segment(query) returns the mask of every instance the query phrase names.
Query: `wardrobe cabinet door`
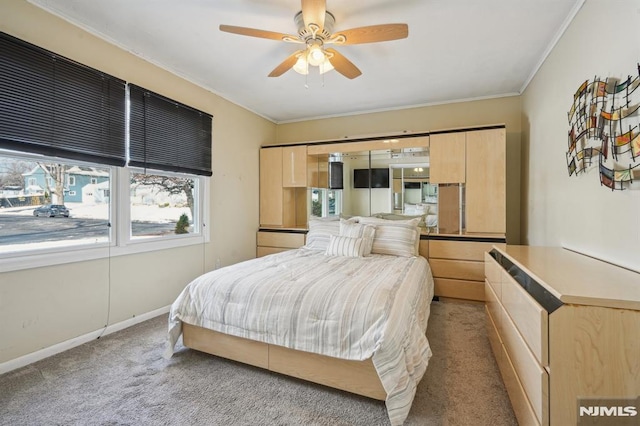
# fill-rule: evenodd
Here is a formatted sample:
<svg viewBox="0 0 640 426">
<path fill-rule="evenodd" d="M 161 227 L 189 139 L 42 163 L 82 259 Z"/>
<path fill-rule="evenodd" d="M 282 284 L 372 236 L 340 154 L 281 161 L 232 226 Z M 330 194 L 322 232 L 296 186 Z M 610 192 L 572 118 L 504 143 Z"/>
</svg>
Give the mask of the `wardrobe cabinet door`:
<svg viewBox="0 0 640 426">
<path fill-rule="evenodd" d="M 281 147 L 263 148 L 260 151 L 260 226 L 283 226 L 283 199 L 282 178 L 283 156 Z"/>
<path fill-rule="evenodd" d="M 505 128 L 466 132 L 466 233 L 489 233 L 506 234 L 506 147 Z"/>
<path fill-rule="evenodd" d="M 307 187 L 307 147 L 303 145 L 299 146 L 287 147 L 282 148 L 282 187 Z"/>
<path fill-rule="evenodd" d="M 435 184 L 465 183 L 465 136 L 465 132 L 434 134 L 430 136 L 430 146 L 429 150 L 430 160 L 430 174 L 429 179 L 430 183 Z"/>
</svg>

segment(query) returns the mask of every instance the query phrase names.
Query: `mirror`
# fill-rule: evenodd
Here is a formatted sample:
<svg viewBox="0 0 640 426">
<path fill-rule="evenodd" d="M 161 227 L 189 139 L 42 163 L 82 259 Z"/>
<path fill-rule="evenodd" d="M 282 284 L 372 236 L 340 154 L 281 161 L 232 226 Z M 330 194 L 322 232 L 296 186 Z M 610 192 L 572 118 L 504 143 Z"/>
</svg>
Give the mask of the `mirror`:
<svg viewBox="0 0 640 426">
<path fill-rule="evenodd" d="M 331 216 L 335 215 L 354 216 L 389 215 L 425 215 L 427 227 L 434 229 L 437 225 L 437 210 L 438 190 L 437 185 L 429 185 L 429 149 L 424 146 L 393 149 L 392 145 L 389 149 L 322 154 L 310 156 L 312 186 L 309 190 L 309 210 L 313 216 Z M 340 173 L 342 190 L 330 181 L 340 181 L 331 177 L 331 173 Z M 337 163 L 334 168 L 331 163 Z"/>
</svg>

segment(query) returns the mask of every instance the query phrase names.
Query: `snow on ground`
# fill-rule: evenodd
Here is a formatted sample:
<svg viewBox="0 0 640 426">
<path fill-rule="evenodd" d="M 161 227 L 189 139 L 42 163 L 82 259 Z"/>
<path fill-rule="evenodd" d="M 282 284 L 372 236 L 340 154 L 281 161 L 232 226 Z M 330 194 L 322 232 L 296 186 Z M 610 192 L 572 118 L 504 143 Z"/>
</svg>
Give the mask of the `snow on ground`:
<svg viewBox="0 0 640 426">
<path fill-rule="evenodd" d="M 156 205 L 134 205 L 131 211 L 131 220 L 160 223 L 173 222 L 177 222 L 181 214 L 186 213 L 191 220 L 190 208 L 186 207 L 160 207 Z M 77 218 L 85 218 L 102 219 L 107 220 L 109 217 L 109 204 L 64 203 L 70 210 L 70 216 Z M 31 216 L 36 206 L 23 206 L 25 207 L 4 208 L 0 208 L 0 216 L 3 215 Z"/>
</svg>

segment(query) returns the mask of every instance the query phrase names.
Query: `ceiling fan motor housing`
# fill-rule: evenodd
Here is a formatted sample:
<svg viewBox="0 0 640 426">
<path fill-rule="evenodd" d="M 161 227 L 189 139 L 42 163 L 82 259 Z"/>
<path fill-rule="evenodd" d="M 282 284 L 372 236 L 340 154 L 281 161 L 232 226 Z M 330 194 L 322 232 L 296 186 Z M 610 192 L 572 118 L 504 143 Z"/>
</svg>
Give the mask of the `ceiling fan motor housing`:
<svg viewBox="0 0 640 426">
<path fill-rule="evenodd" d="M 330 38 L 333 32 L 335 21 L 335 17 L 329 12 L 325 10 L 325 20 L 323 30 L 320 32 L 316 33 L 315 37 L 324 41 Z M 294 16 L 294 21 L 298 29 L 298 34 L 301 40 L 306 42 L 311 39 L 313 39 L 313 33 L 305 24 L 303 20 L 302 11 L 300 11 Z"/>
</svg>

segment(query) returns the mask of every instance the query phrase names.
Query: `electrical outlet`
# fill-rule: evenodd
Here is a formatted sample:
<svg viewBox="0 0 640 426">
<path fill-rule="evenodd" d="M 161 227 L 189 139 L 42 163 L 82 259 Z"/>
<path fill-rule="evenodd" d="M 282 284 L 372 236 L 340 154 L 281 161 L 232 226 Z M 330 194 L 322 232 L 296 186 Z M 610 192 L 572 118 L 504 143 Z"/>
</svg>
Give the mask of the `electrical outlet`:
<svg viewBox="0 0 640 426">
<path fill-rule="evenodd" d="M 219 258 L 217 258 L 215 264 L 215 269 L 219 269 L 221 266 L 221 259 Z"/>
</svg>

